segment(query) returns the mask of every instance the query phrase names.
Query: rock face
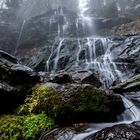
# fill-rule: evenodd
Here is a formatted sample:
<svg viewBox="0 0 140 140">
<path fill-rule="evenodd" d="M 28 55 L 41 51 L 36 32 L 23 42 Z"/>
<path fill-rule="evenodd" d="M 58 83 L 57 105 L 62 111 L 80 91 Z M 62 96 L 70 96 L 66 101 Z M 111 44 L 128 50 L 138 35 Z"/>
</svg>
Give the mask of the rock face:
<svg viewBox="0 0 140 140">
<path fill-rule="evenodd" d="M 95 133 L 93 137 L 89 138 L 91 140 L 107 140 L 105 139 L 114 140 L 123 140 L 121 139 L 126 140 L 139 140 L 140 138 L 140 122 L 135 122 L 133 123 L 128 125 L 124 124 L 114 126 L 110 128 L 107 128 L 96 133 L 96 135 Z"/>
<path fill-rule="evenodd" d="M 66 125 L 78 122 L 90 122 L 95 121 L 93 122 L 108 121 L 115 121 L 118 115 L 122 113 L 125 109 L 122 101 L 120 97 L 113 94 L 106 94 L 102 91 L 92 87 L 93 86 L 87 85 L 69 84 L 61 86 L 59 85 L 47 84 L 45 85 L 38 85 L 32 89 L 32 95 L 28 98 L 26 99 L 24 104 L 20 107 L 19 112 L 19 114 L 23 114 L 38 113 L 44 111 L 48 114 L 53 118 L 54 118 L 55 122 L 62 125 Z M 53 89 L 49 88 L 51 86 Z"/>
</svg>

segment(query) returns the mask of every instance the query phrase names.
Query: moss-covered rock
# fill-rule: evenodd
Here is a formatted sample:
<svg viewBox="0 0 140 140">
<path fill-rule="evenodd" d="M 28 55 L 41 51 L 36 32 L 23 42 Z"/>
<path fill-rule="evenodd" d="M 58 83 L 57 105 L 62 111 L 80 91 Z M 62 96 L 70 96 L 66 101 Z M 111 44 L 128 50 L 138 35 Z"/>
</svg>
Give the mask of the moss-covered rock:
<svg viewBox="0 0 140 140">
<path fill-rule="evenodd" d="M 41 135 L 41 133 L 47 130 L 54 125 L 54 121 L 46 115 L 43 113 L 38 115 L 22 116 L 11 116 L 13 115 L 5 116 L 1 116 L 0 119 L 0 139 L 3 140 L 38 140 L 38 139 Z"/>
<path fill-rule="evenodd" d="M 18 111 L 19 114 L 23 114 L 40 113 L 44 111 L 53 118 L 56 122 L 57 123 L 64 125 L 66 125 L 70 123 L 83 122 L 107 121 L 111 121 L 116 119 L 117 115 L 121 113 L 124 109 L 124 107 L 122 101 L 118 96 L 112 95 L 107 95 L 102 92 L 102 91 L 92 87 L 93 86 L 87 85 L 70 84 L 63 86 L 59 86 L 59 88 L 55 89 L 55 90 L 48 87 L 47 84 L 37 85 L 32 89 L 32 95 L 28 97 L 25 101 L 25 104 L 21 105 Z"/>
</svg>

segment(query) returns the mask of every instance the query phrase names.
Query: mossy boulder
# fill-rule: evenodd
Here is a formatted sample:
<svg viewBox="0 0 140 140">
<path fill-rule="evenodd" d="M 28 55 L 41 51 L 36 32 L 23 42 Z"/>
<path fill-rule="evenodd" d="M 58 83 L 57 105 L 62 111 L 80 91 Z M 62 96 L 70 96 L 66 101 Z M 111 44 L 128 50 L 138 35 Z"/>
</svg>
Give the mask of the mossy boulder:
<svg viewBox="0 0 140 140">
<path fill-rule="evenodd" d="M 46 115 L 43 113 L 37 115 L 23 116 L 11 116 L 13 115 L 5 116 L 1 116 L 0 119 L 0 139 L 3 140 L 38 140 L 41 135 L 41 133 L 46 131 L 51 128 L 54 124 L 54 121 Z"/>
<path fill-rule="evenodd" d="M 32 95 L 28 97 L 23 105 L 22 104 L 18 110 L 19 115 L 20 114 L 26 114 L 37 113 L 37 114 L 43 111 L 44 111 L 54 119 L 56 123 L 63 125 L 80 122 L 86 122 L 107 121 L 111 121 L 116 120 L 117 116 L 117 115 L 121 114 L 124 110 L 124 106 L 122 101 L 121 98 L 115 95 L 111 94 L 105 94 L 104 92 L 89 85 L 68 84 L 64 86 L 62 86 L 58 85 L 57 88 L 55 83 L 55 89 L 50 88 L 47 84 L 43 84 L 41 85 L 37 85 L 33 88 L 32 89 Z"/>
</svg>

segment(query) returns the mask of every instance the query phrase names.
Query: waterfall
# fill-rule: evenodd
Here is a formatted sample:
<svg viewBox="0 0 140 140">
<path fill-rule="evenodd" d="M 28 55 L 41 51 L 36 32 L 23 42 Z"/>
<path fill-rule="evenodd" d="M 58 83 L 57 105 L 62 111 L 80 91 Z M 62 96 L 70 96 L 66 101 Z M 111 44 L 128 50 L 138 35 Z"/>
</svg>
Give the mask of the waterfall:
<svg viewBox="0 0 140 140">
<path fill-rule="evenodd" d="M 114 61 L 113 55 L 111 51 L 113 48 L 114 43 L 111 39 L 104 37 L 100 37 L 96 35 L 96 29 L 94 23 L 94 18 L 89 16 L 88 12 L 89 8 L 89 0 L 79 0 L 79 12 L 76 20 L 74 20 L 76 29 L 76 37 L 70 38 L 72 37 L 67 36 L 66 38 L 65 33 L 65 32 L 69 27 L 69 23 L 62 8 L 60 9 L 59 16 L 62 16 L 64 20 L 64 24 L 58 24 L 58 33 L 59 43 L 53 44 L 56 46 L 53 50 L 49 58 L 46 63 L 46 71 L 54 73 L 60 70 L 61 70 L 59 62 L 60 62 L 60 58 L 63 58 L 64 54 L 64 52 L 70 56 L 69 60 L 72 60 L 72 64 L 70 70 L 90 70 L 94 72 L 103 84 L 103 88 L 105 89 L 110 87 L 113 83 L 117 81 L 121 82 L 125 80 L 124 72 L 122 72 Z M 118 121 L 116 122 L 111 123 L 107 123 L 89 124 L 89 126 L 87 130 L 86 130 L 81 134 L 77 134 L 71 139 L 74 140 L 83 140 L 98 131 L 107 127 L 112 127 L 113 125 L 126 123 L 130 123 L 134 121 L 139 121 L 140 119 L 140 111 L 130 100 L 123 96 L 121 96 L 123 102 L 126 109 L 124 113 L 119 116 L 118 117 Z M 76 47 L 71 49 L 67 44 L 69 41 L 71 45 L 74 41 L 74 44 Z M 104 1 L 105 6 L 106 5 L 106 1 Z M 67 52 L 65 51 L 63 50 L 67 50 Z"/>
<path fill-rule="evenodd" d="M 56 56 L 55 57 L 53 57 L 53 66 L 52 68 L 48 68 L 49 71 L 54 72 L 55 72 L 62 69 L 58 67 L 59 58 L 61 58 L 61 52 L 60 54 L 61 49 L 67 49 L 69 48 L 64 48 L 68 46 L 66 45 L 64 45 L 68 41 L 72 43 L 76 40 L 77 40 L 77 44 L 76 45 L 77 47 L 74 53 L 73 51 L 72 53 L 71 49 L 68 50 L 71 57 L 75 57 L 73 59 L 74 62 L 75 60 L 75 65 L 72 66 L 76 68 L 77 69 L 82 69 L 94 71 L 94 72 L 98 77 L 103 84 L 104 84 L 104 88 L 111 86 L 113 82 L 118 81 L 123 81 L 124 79 L 124 77 L 122 73 L 118 68 L 116 64 L 113 60 L 113 55 L 112 57 L 111 49 L 113 45 L 113 43 L 110 39 L 106 38 L 96 37 L 90 37 L 85 38 L 62 38 L 58 39 L 60 40 L 56 49 L 57 50 L 53 50 L 51 56 Z M 50 61 L 51 57 L 48 62 L 47 60 L 47 67 L 49 67 L 50 63 L 52 63 L 52 61 Z M 81 54 L 82 56 L 84 51 L 85 58 L 81 58 Z M 63 41 L 66 40 L 65 42 Z"/>
<path fill-rule="evenodd" d="M 122 71 L 119 71 L 115 63 L 112 59 L 113 59 L 112 55 L 110 50 L 112 46 L 111 44 L 113 44 L 112 41 L 106 38 L 101 38 L 102 37 L 98 38 L 92 38 L 78 39 L 78 47 L 79 49 L 77 54 L 76 66 L 80 60 L 80 55 L 85 48 L 86 48 L 86 53 L 85 64 L 82 65 L 85 65 L 85 69 L 94 71 L 95 72 L 96 70 L 96 74 L 99 75 L 100 80 L 104 83 L 104 87 L 108 87 L 114 82 L 119 79 L 121 81 L 123 81 L 123 76 L 121 72 Z M 97 46 L 97 42 L 102 42 L 98 45 Z M 80 42 L 85 42 L 81 44 Z M 82 41 L 85 40 L 87 41 Z M 79 66 L 80 68 L 80 65 Z"/>
<path fill-rule="evenodd" d="M 123 81 L 123 76 L 121 72 L 113 61 L 113 57 L 111 53 L 111 50 L 113 42 L 109 39 L 107 38 L 99 37 L 95 36 L 96 30 L 94 25 L 94 21 L 92 16 L 91 18 L 88 13 L 89 7 L 89 0 L 79 0 L 79 12 L 76 20 L 75 21 L 76 33 L 76 37 L 72 38 L 71 39 L 68 35 L 67 37 L 65 36 L 66 32 L 69 27 L 69 23 L 67 19 L 67 17 L 63 9 L 64 8 L 59 7 L 57 10 L 58 24 L 58 32 L 57 34 L 60 41 L 56 49 L 58 51 L 52 51 L 52 52 L 51 56 L 55 56 L 47 60 L 45 68 L 47 69 L 47 71 L 53 72 L 57 72 L 57 70 L 61 70 L 58 65 L 59 59 L 60 58 L 62 58 L 61 55 L 60 51 L 62 46 L 67 47 L 67 45 L 63 45 L 65 39 L 72 43 L 73 40 L 77 40 L 76 48 L 75 52 L 73 52 L 69 51 L 69 53 L 72 57 L 75 56 L 75 58 L 72 58 L 75 63 L 75 67 L 80 69 L 91 70 L 95 72 L 95 73 L 103 84 L 104 84 L 104 88 L 111 86 L 113 82 L 118 81 Z M 83 52 L 84 51 L 86 57 L 81 59 L 81 55 Z M 80 34 L 79 31 L 81 31 L 81 25 L 83 33 Z M 54 65 L 50 68 L 49 65 Z M 54 59 L 52 60 L 50 62 L 50 59 Z M 56 12 L 55 15 L 56 17 Z M 81 65 L 82 62 L 82 67 Z"/>
</svg>

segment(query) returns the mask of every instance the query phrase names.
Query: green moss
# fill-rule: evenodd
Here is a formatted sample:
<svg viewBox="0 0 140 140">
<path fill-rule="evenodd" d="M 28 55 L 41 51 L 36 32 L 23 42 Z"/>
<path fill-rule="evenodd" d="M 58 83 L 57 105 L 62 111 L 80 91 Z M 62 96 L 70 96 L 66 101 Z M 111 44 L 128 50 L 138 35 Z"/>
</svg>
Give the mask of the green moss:
<svg viewBox="0 0 140 140">
<path fill-rule="evenodd" d="M 41 113 L 41 112 L 46 110 L 47 106 L 46 108 L 47 104 L 47 101 L 49 97 L 49 96 L 54 95 L 52 94 L 56 92 L 55 91 L 51 89 L 50 89 L 44 85 L 36 85 L 36 86 L 32 88 L 32 94 L 26 98 L 24 104 L 19 107 L 17 111 L 19 115 L 20 114 L 26 114 L 37 113 Z"/>
<path fill-rule="evenodd" d="M 32 140 L 38 140 L 38 139 L 44 131 L 47 131 L 50 127 L 54 125 L 54 121 L 46 115 L 43 113 L 38 115 L 22 116 L 2 116 L 0 119 L 0 140 Z"/>
<path fill-rule="evenodd" d="M 23 140 L 23 128 L 22 126 L 24 118 L 22 117 L 16 116 L 18 117 L 12 116 L 2 116 L 0 119 L 0 140 L 21 140 L 19 139 Z"/>
<path fill-rule="evenodd" d="M 105 109 L 108 102 L 107 98 L 104 96 L 102 92 L 96 89 L 92 88 L 80 88 L 82 89 L 78 89 L 78 91 L 76 92 L 78 92 L 76 100 L 76 102 L 79 102 L 78 106 L 74 109 L 78 112 L 85 111 L 93 111 L 97 112 L 102 111 Z"/>
<path fill-rule="evenodd" d="M 45 131 L 47 130 L 54 125 L 54 121 L 50 118 L 44 114 L 43 113 L 38 115 L 33 115 L 26 118 L 23 125 L 24 127 L 24 132 L 25 130 L 24 135 L 24 139 L 26 140 L 30 139 L 34 140 L 39 137 L 40 137 L 40 134 Z"/>
</svg>

